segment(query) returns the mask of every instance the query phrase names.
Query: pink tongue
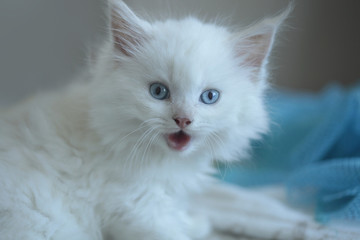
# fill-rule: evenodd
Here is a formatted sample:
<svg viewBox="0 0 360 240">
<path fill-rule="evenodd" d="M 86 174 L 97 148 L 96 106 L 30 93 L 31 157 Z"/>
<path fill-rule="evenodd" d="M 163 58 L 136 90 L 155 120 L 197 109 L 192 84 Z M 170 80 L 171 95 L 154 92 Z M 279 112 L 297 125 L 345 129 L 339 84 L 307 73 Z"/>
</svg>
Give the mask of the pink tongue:
<svg viewBox="0 0 360 240">
<path fill-rule="evenodd" d="M 181 131 L 168 135 L 168 145 L 172 148 L 176 150 L 182 150 L 186 147 L 189 142 L 191 138 L 190 135 L 189 135 L 182 131 Z"/>
</svg>

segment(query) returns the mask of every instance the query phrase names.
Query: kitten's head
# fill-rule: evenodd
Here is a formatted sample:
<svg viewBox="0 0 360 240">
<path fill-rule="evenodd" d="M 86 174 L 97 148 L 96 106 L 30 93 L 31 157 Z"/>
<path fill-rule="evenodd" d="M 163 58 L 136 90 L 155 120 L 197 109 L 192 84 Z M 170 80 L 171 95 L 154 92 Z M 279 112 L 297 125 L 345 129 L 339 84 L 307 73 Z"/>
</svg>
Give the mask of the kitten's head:
<svg viewBox="0 0 360 240">
<path fill-rule="evenodd" d="M 102 138 L 105 144 L 121 151 L 125 159 L 132 161 L 153 161 L 166 158 L 175 161 L 196 161 L 201 155 L 207 158 L 227 161 L 237 159 L 246 152 L 250 140 L 256 138 L 267 129 L 267 116 L 263 103 L 263 91 L 266 85 L 266 73 L 265 69 L 268 55 L 272 45 L 275 33 L 284 16 L 264 21 L 238 32 L 232 32 L 223 27 L 204 23 L 192 18 L 181 20 L 150 23 L 140 19 L 121 1 L 113 1 L 111 5 L 111 38 L 101 52 L 94 72 L 96 80 L 96 93 L 92 99 L 93 109 L 91 114 L 94 126 Z"/>
</svg>

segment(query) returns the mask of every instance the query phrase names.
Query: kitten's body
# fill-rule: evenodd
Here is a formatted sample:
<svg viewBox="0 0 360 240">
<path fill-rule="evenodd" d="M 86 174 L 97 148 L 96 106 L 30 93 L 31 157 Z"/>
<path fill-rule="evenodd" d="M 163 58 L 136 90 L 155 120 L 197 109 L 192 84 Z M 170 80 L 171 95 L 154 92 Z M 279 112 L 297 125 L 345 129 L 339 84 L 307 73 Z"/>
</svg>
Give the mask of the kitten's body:
<svg viewBox="0 0 360 240">
<path fill-rule="evenodd" d="M 267 127 L 267 120 L 262 101 L 266 59 L 279 20 L 234 35 L 224 28 L 190 19 L 155 23 L 151 25 L 138 19 L 120 2 L 115 5 L 113 16 L 113 38 L 104 44 L 93 66 L 92 71 L 81 76 L 82 80 L 59 92 L 38 96 L 2 114 L 0 122 L 0 235 L 2 240 L 15 239 L 89 240 L 94 239 L 113 239 L 186 240 L 202 235 L 206 230 L 194 229 L 192 221 L 186 214 L 186 197 L 189 192 L 203 190 L 203 184 L 210 183 L 207 174 L 211 172 L 212 159 L 231 161 L 245 155 L 250 140 L 258 137 Z M 192 136 L 184 150 L 172 149 L 168 135 L 181 130 Z M 171 93 L 170 98 L 161 101 L 152 97 L 149 92 L 149 86 L 154 82 L 160 82 L 168 86 Z M 199 97 L 206 89 L 218 89 L 221 95 L 219 101 L 211 105 L 200 102 Z M 183 129 L 173 120 L 178 116 L 190 119 L 192 124 Z"/>
<path fill-rule="evenodd" d="M 85 90 L 89 87 L 81 85 L 58 94 L 39 97 L 28 102 L 22 106 L 7 113 L 0 121 L 2 127 L 0 131 L 1 139 L 0 186 L 1 192 L 0 239 L 54 239 L 100 239 L 101 228 L 110 223 L 117 213 L 126 223 L 126 228 L 134 227 L 132 233 L 142 229 L 140 240 L 153 229 L 152 224 L 156 225 L 156 218 L 164 210 L 171 219 L 166 220 L 170 233 L 177 233 L 169 227 L 179 228 L 179 218 L 177 217 L 179 204 L 175 200 L 183 187 L 198 186 L 199 173 L 193 174 L 195 169 L 205 169 L 197 164 L 184 164 L 166 163 L 147 168 L 138 164 L 136 172 L 115 162 L 122 157 L 114 158 L 113 152 L 101 146 L 99 137 L 87 126 L 88 118 L 86 111 L 88 94 Z M 123 239 L 135 239 L 136 234 L 127 236 L 122 223 L 115 227 L 121 232 Z M 161 160 L 161 156 L 151 155 L 154 161 Z M 168 222 L 174 217 L 176 224 Z M 162 202 L 161 206 L 156 202 Z"/>
</svg>

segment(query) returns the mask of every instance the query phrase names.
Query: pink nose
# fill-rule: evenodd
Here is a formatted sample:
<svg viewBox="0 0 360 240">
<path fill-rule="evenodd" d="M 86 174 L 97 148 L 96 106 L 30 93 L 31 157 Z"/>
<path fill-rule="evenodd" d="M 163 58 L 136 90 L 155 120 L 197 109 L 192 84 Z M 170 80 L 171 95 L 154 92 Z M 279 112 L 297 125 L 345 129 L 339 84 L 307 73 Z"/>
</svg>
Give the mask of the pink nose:
<svg viewBox="0 0 360 240">
<path fill-rule="evenodd" d="M 187 118 L 174 118 L 174 120 L 178 126 L 182 129 L 186 128 L 186 127 L 192 123 L 191 120 L 190 120 Z"/>
</svg>

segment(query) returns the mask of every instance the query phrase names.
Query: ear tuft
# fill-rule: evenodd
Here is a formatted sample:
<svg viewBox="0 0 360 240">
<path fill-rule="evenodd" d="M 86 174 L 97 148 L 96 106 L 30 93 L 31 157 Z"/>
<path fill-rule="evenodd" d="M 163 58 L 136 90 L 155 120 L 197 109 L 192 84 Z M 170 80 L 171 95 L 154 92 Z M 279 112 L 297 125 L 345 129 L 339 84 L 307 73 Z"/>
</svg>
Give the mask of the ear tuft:
<svg viewBox="0 0 360 240">
<path fill-rule="evenodd" d="M 258 73 L 262 67 L 267 64 L 267 59 L 271 50 L 273 45 L 274 39 L 279 28 L 283 22 L 288 16 L 292 9 L 292 4 L 287 9 L 277 16 L 273 18 L 266 19 L 248 28 L 244 31 L 242 31 L 235 36 L 236 42 L 236 56 L 241 57 L 242 61 L 241 64 L 246 66 L 253 67 Z"/>
<path fill-rule="evenodd" d="M 134 55 L 138 50 L 141 45 L 146 39 L 146 34 L 145 30 L 142 25 L 146 23 L 138 18 L 129 8 L 123 1 L 118 0 L 114 0 L 110 2 L 111 18 L 111 28 L 112 38 L 114 43 L 114 47 L 119 50 L 125 55 L 130 57 Z"/>
</svg>

